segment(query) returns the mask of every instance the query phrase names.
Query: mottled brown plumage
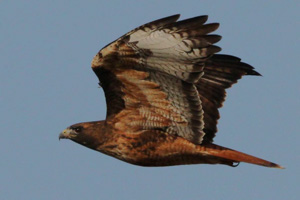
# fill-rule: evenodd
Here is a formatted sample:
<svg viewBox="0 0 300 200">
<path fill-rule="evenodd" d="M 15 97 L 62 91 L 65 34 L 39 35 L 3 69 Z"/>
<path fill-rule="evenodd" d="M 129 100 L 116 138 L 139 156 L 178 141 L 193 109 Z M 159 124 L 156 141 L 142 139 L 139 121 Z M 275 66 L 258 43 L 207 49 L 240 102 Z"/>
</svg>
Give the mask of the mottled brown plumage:
<svg viewBox="0 0 300 200">
<path fill-rule="evenodd" d="M 241 62 L 239 58 L 227 55 L 215 54 L 222 49 L 213 45 L 222 38 L 217 35 L 209 34 L 218 28 L 218 23 L 205 24 L 208 16 L 202 16 L 176 22 L 180 15 L 175 15 L 146 24 L 131 31 L 108 45 L 98 52 L 92 62 L 92 68 L 99 79 L 99 85 L 104 89 L 107 105 L 107 113 L 106 120 L 102 121 L 80 123 L 70 126 L 60 134 L 60 138 L 67 138 L 94 150 L 101 152 L 132 164 L 143 166 L 167 166 L 187 164 L 222 164 L 234 166 L 240 162 L 246 162 L 269 167 L 282 168 L 279 165 L 233 150 L 213 144 L 213 139 L 217 131 L 217 121 L 220 117 L 218 109 L 222 106 L 226 95 L 225 89 L 229 88 L 244 75 L 260 75 L 248 64 Z"/>
</svg>

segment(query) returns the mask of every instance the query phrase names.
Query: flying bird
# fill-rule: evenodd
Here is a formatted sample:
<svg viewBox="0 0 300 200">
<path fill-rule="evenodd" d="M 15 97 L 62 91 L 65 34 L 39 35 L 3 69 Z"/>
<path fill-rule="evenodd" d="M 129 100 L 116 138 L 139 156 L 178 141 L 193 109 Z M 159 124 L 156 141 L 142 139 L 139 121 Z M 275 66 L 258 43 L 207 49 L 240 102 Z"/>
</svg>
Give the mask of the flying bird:
<svg viewBox="0 0 300 200">
<path fill-rule="evenodd" d="M 105 94 L 107 107 L 106 120 L 78 123 L 70 126 L 60 133 L 59 139 L 68 139 L 87 147 L 132 164 L 142 166 L 168 166 L 190 164 L 220 164 L 235 166 L 241 162 L 276 168 L 282 168 L 280 165 L 237 151 L 212 143 L 217 131 L 217 122 L 220 117 L 218 109 L 222 106 L 226 95 L 225 90 L 230 87 L 244 75 L 260 75 L 251 65 L 242 62 L 239 58 L 230 55 L 216 54 L 222 49 L 214 44 L 220 40 L 221 36 L 211 33 L 219 27 L 218 23 L 206 23 L 208 16 L 200 16 L 180 21 L 177 21 L 180 15 L 173 15 L 143 25 L 129 32 L 101 49 L 94 57 L 91 64 L 93 70 L 99 79 L 99 84 L 103 89 Z"/>
</svg>

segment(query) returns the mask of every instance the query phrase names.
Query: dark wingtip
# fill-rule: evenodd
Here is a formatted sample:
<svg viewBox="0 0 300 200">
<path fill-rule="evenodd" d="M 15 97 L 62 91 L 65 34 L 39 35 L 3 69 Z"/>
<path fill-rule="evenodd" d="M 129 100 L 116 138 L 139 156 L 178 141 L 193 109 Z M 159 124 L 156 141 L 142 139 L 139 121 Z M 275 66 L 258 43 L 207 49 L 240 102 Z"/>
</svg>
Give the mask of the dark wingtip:
<svg viewBox="0 0 300 200">
<path fill-rule="evenodd" d="M 250 70 L 252 71 L 247 72 L 247 75 L 262 76 L 261 74 L 254 70 Z"/>
<path fill-rule="evenodd" d="M 173 15 L 159 19 L 156 21 L 161 20 L 163 20 L 170 19 L 174 21 L 177 21 L 180 17 L 182 15 L 178 14 L 175 14 Z"/>
</svg>

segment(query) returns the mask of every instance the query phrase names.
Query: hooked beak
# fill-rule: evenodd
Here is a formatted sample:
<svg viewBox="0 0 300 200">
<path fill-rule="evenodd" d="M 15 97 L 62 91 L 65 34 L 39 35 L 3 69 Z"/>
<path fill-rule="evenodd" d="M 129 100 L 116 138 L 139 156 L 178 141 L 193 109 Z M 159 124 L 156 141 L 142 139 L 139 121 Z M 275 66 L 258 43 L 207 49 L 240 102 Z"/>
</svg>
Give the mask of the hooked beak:
<svg viewBox="0 0 300 200">
<path fill-rule="evenodd" d="M 62 139 L 69 139 L 70 137 L 71 130 L 68 128 L 64 130 L 59 134 L 59 140 Z"/>
</svg>

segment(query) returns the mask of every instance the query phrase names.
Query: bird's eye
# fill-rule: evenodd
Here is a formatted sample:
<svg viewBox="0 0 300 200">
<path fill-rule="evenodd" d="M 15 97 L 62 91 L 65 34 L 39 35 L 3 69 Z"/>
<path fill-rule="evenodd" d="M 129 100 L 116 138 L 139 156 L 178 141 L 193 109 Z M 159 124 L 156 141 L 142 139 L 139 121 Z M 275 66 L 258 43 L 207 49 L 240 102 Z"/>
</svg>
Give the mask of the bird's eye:
<svg viewBox="0 0 300 200">
<path fill-rule="evenodd" d="M 81 132 L 82 128 L 83 127 L 77 126 L 79 127 L 72 127 L 73 130 L 78 133 Z"/>
</svg>

